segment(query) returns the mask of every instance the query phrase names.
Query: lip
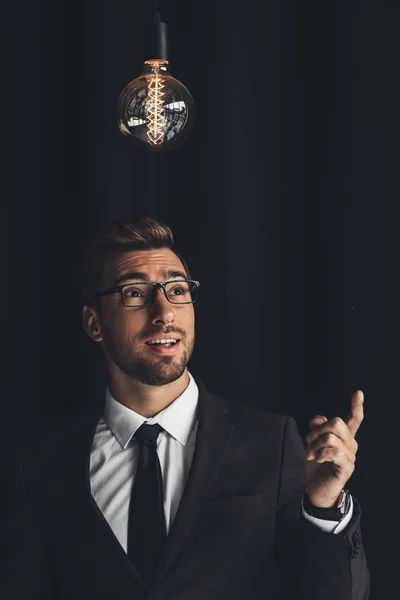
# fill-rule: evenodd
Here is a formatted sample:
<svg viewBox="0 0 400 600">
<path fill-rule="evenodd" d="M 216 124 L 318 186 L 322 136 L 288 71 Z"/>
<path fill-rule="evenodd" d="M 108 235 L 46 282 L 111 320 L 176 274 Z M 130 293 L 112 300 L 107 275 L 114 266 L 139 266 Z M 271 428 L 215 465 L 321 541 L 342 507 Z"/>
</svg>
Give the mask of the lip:
<svg viewBox="0 0 400 600">
<path fill-rule="evenodd" d="M 163 345 L 156 346 L 152 346 L 145 343 L 146 347 L 151 351 L 160 355 L 173 355 L 177 353 L 180 345 L 180 339 L 175 345 L 168 347 L 163 346 Z M 156 339 L 169 339 L 167 338 L 153 338 Z"/>
<path fill-rule="evenodd" d="M 178 339 L 180 342 L 180 338 L 176 335 L 172 334 L 167 335 L 163 334 L 165 335 L 154 335 L 153 337 L 146 340 L 145 341 L 146 344 L 151 341 L 157 340 L 160 339 L 164 340 L 169 339 Z"/>
</svg>

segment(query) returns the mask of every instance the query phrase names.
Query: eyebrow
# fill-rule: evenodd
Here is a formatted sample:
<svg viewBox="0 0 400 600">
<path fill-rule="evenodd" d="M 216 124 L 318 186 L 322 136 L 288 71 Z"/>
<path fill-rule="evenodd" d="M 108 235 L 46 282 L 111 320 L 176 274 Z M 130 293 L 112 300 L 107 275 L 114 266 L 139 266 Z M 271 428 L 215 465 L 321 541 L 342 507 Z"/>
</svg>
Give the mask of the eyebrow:
<svg viewBox="0 0 400 600">
<path fill-rule="evenodd" d="M 127 272 L 116 277 L 115 284 L 116 285 L 128 280 L 143 281 L 149 282 L 150 278 L 147 273 L 141 272 Z M 177 270 L 179 271 L 167 271 L 162 273 L 163 280 L 166 281 L 172 278 L 177 278 L 177 277 L 187 280 L 187 275 L 183 271 Z"/>
</svg>

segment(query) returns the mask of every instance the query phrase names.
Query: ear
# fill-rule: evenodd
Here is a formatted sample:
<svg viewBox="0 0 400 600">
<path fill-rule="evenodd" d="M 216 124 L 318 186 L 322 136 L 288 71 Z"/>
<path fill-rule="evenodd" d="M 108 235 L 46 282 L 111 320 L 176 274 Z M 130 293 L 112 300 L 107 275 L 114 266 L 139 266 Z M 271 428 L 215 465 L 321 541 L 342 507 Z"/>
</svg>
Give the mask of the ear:
<svg viewBox="0 0 400 600">
<path fill-rule="evenodd" d="M 96 309 L 92 307 L 85 305 L 82 311 L 82 320 L 84 328 L 89 337 L 96 342 L 102 342 L 103 338 L 100 325 L 99 320 Z"/>
</svg>

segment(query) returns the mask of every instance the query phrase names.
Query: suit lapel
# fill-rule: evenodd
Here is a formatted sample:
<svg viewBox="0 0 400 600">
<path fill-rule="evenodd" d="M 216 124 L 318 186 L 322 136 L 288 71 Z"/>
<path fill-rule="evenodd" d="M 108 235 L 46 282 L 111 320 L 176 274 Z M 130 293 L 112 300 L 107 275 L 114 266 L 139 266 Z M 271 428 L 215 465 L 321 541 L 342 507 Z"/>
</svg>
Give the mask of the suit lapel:
<svg viewBox="0 0 400 600">
<path fill-rule="evenodd" d="M 223 462 L 226 450 L 232 434 L 233 427 L 227 407 L 221 398 L 210 393 L 200 381 L 196 379 L 199 389 L 198 416 L 198 427 L 195 447 L 192 464 L 184 491 L 179 506 L 177 513 L 168 535 L 164 551 L 158 564 L 153 585 L 153 589 L 157 586 L 165 573 L 175 558 L 194 523 L 210 490 Z"/>
<path fill-rule="evenodd" d="M 198 414 L 198 428 L 193 459 L 187 482 L 173 523 L 169 532 L 163 552 L 157 568 L 149 598 L 172 563 L 189 533 L 216 478 L 224 459 L 226 451 L 233 429 L 229 411 L 224 401 L 207 390 L 202 382 L 196 379 L 199 389 Z M 137 583 L 146 588 L 147 586 L 121 546 L 91 494 L 90 483 L 90 454 L 97 424 L 103 413 L 104 403 L 103 399 L 89 409 L 80 421 L 79 428 L 72 431 L 73 445 L 68 450 L 72 470 L 71 477 L 84 483 L 88 515 L 86 522 L 89 528 L 89 534 L 101 544 L 105 544 L 110 553 L 129 576 L 133 576 Z M 83 466 L 81 457 L 86 457 Z"/>
<path fill-rule="evenodd" d="M 91 493 L 90 476 L 90 458 L 93 441 L 97 425 L 99 420 L 103 414 L 104 406 L 104 398 L 97 402 L 95 408 L 91 407 L 85 414 L 81 424 L 78 435 L 74 437 L 73 454 L 72 466 L 75 462 L 75 473 L 81 473 L 84 479 L 84 491 L 87 501 L 85 504 L 87 511 L 87 516 L 86 523 L 89 528 L 89 535 L 100 544 L 106 546 L 107 550 L 129 577 L 133 577 L 139 585 L 147 589 L 148 587 L 122 547 L 110 526 L 98 506 Z M 82 457 L 84 457 L 84 473 L 82 470 Z"/>
</svg>

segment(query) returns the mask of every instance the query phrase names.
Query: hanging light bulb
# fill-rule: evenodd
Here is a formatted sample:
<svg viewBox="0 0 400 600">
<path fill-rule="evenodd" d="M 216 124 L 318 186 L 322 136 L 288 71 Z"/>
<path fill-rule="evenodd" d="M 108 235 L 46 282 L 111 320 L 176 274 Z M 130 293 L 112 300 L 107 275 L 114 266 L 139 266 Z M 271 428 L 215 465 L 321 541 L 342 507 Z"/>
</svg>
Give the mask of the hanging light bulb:
<svg viewBox="0 0 400 600">
<path fill-rule="evenodd" d="M 146 50 L 147 59 L 144 63 L 141 75 L 126 86 L 121 93 L 118 102 L 118 125 L 121 133 L 130 139 L 135 146 L 144 148 L 148 150 L 162 152 L 174 149 L 179 146 L 187 139 L 192 127 L 194 116 L 194 103 L 191 95 L 187 88 L 170 74 L 169 63 L 167 55 L 167 24 L 160 22 L 160 16 L 157 12 L 154 24 L 147 27 Z"/>
</svg>

